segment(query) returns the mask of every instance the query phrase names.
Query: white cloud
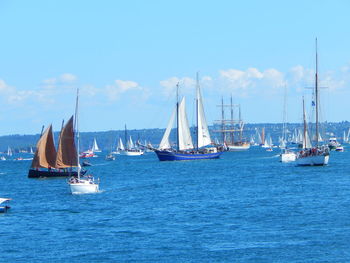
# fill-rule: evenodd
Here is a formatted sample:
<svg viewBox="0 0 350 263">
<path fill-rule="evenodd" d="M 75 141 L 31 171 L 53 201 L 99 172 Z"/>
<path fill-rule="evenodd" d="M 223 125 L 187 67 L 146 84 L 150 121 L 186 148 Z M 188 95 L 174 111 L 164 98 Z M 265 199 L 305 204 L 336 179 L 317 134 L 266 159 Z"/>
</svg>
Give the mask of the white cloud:
<svg viewBox="0 0 350 263">
<path fill-rule="evenodd" d="M 116 100 L 124 93 L 135 90 L 144 91 L 145 89 L 141 87 L 140 87 L 138 83 L 133 81 L 115 80 L 115 83 L 112 85 L 107 85 L 105 89 L 107 96 L 110 101 L 114 101 Z"/>
</svg>

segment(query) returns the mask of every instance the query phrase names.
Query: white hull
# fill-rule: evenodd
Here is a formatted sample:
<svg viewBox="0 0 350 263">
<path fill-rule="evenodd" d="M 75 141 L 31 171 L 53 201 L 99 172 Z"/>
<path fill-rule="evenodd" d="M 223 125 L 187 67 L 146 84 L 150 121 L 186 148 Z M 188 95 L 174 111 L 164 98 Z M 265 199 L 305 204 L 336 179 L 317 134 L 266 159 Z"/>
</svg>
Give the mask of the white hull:
<svg viewBox="0 0 350 263">
<path fill-rule="evenodd" d="M 99 190 L 99 185 L 95 183 L 94 183 L 90 180 L 80 180 L 79 182 L 75 183 L 69 183 L 71 192 L 73 194 L 80 194 L 97 193 Z"/>
<path fill-rule="evenodd" d="M 282 153 L 281 156 L 281 162 L 285 162 L 283 163 L 290 162 L 294 162 L 296 159 L 296 154 L 294 153 Z"/>
<path fill-rule="evenodd" d="M 296 160 L 298 166 L 318 166 L 327 165 L 329 160 L 329 155 L 311 155 L 313 156 L 302 157 L 298 157 Z"/>
<path fill-rule="evenodd" d="M 139 156 L 144 154 L 144 152 L 142 151 L 124 151 L 124 153 L 123 151 L 124 155 L 129 156 Z"/>
<path fill-rule="evenodd" d="M 229 152 L 230 151 L 241 151 L 248 150 L 250 148 L 250 144 L 246 144 L 244 145 L 228 145 L 227 147 Z"/>
</svg>

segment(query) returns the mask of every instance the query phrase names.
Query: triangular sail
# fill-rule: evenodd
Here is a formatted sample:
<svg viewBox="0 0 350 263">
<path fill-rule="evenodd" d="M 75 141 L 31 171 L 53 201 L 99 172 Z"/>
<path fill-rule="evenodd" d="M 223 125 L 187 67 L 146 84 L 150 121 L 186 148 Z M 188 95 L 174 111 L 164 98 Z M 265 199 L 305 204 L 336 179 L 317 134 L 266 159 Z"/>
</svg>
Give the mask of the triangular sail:
<svg viewBox="0 0 350 263">
<path fill-rule="evenodd" d="M 200 91 L 199 85 L 198 84 L 197 91 L 197 111 L 198 125 L 197 129 L 198 143 L 197 147 L 200 148 L 207 145 L 211 144 L 211 140 L 208 127 L 206 120 L 203 106 L 202 97 Z"/>
<path fill-rule="evenodd" d="M 165 132 L 161 141 L 158 149 L 160 150 L 165 149 L 170 149 L 171 147 L 171 145 L 169 139 L 171 131 L 171 130 L 174 125 L 176 114 L 176 107 L 175 107 L 172 113 L 169 121 Z"/>
<path fill-rule="evenodd" d="M 72 116 L 67 123 L 63 128 L 61 132 L 60 137 L 57 154 L 56 163 L 55 167 L 60 168 L 77 167 L 78 165 L 77 150 L 76 150 L 74 134 L 73 121 L 73 116 Z"/>
<path fill-rule="evenodd" d="M 128 145 L 128 149 L 133 149 L 134 148 L 134 144 L 132 139 L 130 135 Z"/>
<path fill-rule="evenodd" d="M 178 133 L 179 139 L 178 137 L 179 145 L 179 150 L 184 150 L 191 149 L 195 148 L 193 146 L 191 134 L 186 113 L 185 102 L 185 98 L 183 98 L 180 103 L 179 105 L 178 112 Z"/>
<path fill-rule="evenodd" d="M 312 148 L 312 146 L 310 138 L 307 129 L 305 132 L 305 138 L 303 138 L 303 147 L 304 149 L 308 149 Z"/>
<path fill-rule="evenodd" d="M 94 138 L 93 147 L 92 146 L 92 151 L 99 151 L 99 148 L 97 144 L 96 138 Z"/>
<path fill-rule="evenodd" d="M 125 150 L 121 137 L 120 139 L 119 137 L 118 150 L 123 150 L 121 151 Z"/>
<path fill-rule="evenodd" d="M 54 168 L 55 166 L 56 155 L 56 151 L 54 143 L 52 128 L 51 124 L 45 131 L 42 135 L 38 142 L 36 146 L 36 151 L 32 161 L 31 168 Z"/>
</svg>

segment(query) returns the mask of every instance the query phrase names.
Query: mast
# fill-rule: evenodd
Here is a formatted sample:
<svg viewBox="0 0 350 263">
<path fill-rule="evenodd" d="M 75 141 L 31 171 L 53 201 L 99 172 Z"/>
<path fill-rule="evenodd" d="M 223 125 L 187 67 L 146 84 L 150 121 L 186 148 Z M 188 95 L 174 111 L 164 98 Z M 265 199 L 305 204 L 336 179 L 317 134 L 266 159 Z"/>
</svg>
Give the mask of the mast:
<svg viewBox="0 0 350 263">
<path fill-rule="evenodd" d="M 75 127 L 77 139 L 77 157 L 78 163 L 77 165 L 78 179 L 80 179 L 80 174 L 81 170 L 79 158 L 80 144 L 80 139 L 78 121 L 78 112 L 79 94 L 79 87 L 77 90 L 76 104 L 75 113 Z"/>
<path fill-rule="evenodd" d="M 197 71 L 196 78 L 196 92 L 197 90 L 196 99 L 196 116 L 197 118 L 196 117 L 197 124 L 196 122 L 197 126 L 197 152 L 199 149 L 199 128 L 200 130 L 199 123 L 199 75 Z"/>
<path fill-rule="evenodd" d="M 303 111 L 303 121 L 304 125 L 302 126 L 304 126 L 303 139 L 303 147 L 305 150 L 306 146 L 306 142 L 307 138 L 306 137 L 307 129 L 306 116 L 305 109 L 304 96 L 302 97 Z"/>
<path fill-rule="evenodd" d="M 222 98 L 222 106 L 221 104 L 222 108 L 222 132 L 223 140 L 223 144 L 225 144 L 225 127 L 224 112 L 224 107 L 223 96 Z"/>
<path fill-rule="evenodd" d="M 176 128 L 177 134 L 176 132 L 177 136 L 177 151 L 179 151 L 179 93 L 178 95 L 179 87 L 179 83 L 177 83 L 176 88 L 177 88 L 176 93 L 176 117 L 177 123 L 176 121 L 177 125 L 176 123 L 177 127 Z"/>
<path fill-rule="evenodd" d="M 127 134 L 127 128 L 125 123 L 125 148 L 127 151 L 128 147 Z"/>
<path fill-rule="evenodd" d="M 231 95 L 230 102 L 231 118 L 231 143 L 232 145 L 234 142 L 234 125 L 233 112 L 233 108 L 232 93 Z"/>
<path fill-rule="evenodd" d="M 241 108 L 240 104 L 238 105 L 239 109 L 239 119 L 240 133 L 240 141 L 242 144 L 243 130 L 243 125 L 241 115 Z"/>
<path fill-rule="evenodd" d="M 319 137 L 318 139 L 319 129 L 318 125 L 319 119 L 318 113 L 319 103 L 318 84 L 318 61 L 317 44 L 317 37 L 316 40 L 316 64 L 315 81 L 315 97 L 316 115 L 316 147 L 318 147 L 318 145 Z"/>
</svg>

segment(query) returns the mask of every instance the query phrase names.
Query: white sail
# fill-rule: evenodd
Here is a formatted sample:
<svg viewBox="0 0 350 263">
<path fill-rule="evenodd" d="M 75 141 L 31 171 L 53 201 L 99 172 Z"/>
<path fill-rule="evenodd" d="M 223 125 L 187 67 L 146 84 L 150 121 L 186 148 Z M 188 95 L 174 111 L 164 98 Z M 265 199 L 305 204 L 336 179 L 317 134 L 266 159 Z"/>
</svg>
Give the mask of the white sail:
<svg viewBox="0 0 350 263">
<path fill-rule="evenodd" d="M 198 144 L 197 147 L 200 148 L 207 145 L 211 144 L 211 140 L 208 127 L 206 120 L 202 101 L 202 97 L 200 91 L 199 85 L 198 84 L 197 91 L 197 116 L 198 120 L 197 134 L 198 138 L 197 140 Z"/>
<path fill-rule="evenodd" d="M 174 123 L 176 115 L 176 107 L 175 107 L 172 113 L 168 124 L 165 132 L 161 141 L 158 149 L 160 150 L 165 149 L 170 149 L 171 147 L 171 145 L 169 139 L 171 130 L 174 125 Z"/>
<path fill-rule="evenodd" d="M 195 148 L 193 146 L 192 139 L 189 126 L 187 117 L 186 112 L 185 102 L 185 98 L 183 98 L 180 103 L 178 109 L 178 134 L 179 150 L 184 150 L 191 149 Z"/>
<path fill-rule="evenodd" d="M 8 146 L 7 154 L 8 156 L 12 156 L 13 155 L 12 152 L 11 148 Z"/>
<path fill-rule="evenodd" d="M 120 150 L 124 151 L 125 149 L 121 138 L 119 138 L 118 146 L 118 150 Z"/>
<path fill-rule="evenodd" d="M 306 129 L 305 134 L 305 138 L 303 138 L 303 147 L 304 149 L 308 149 L 312 148 L 312 146 L 310 138 L 308 134 L 308 132 Z"/>
<path fill-rule="evenodd" d="M 133 149 L 134 148 L 134 144 L 130 135 L 128 143 L 128 149 Z"/>
<path fill-rule="evenodd" d="M 97 152 L 100 151 L 100 150 L 97 144 L 96 138 L 94 138 L 94 140 L 92 150 L 93 152 Z"/>
</svg>

